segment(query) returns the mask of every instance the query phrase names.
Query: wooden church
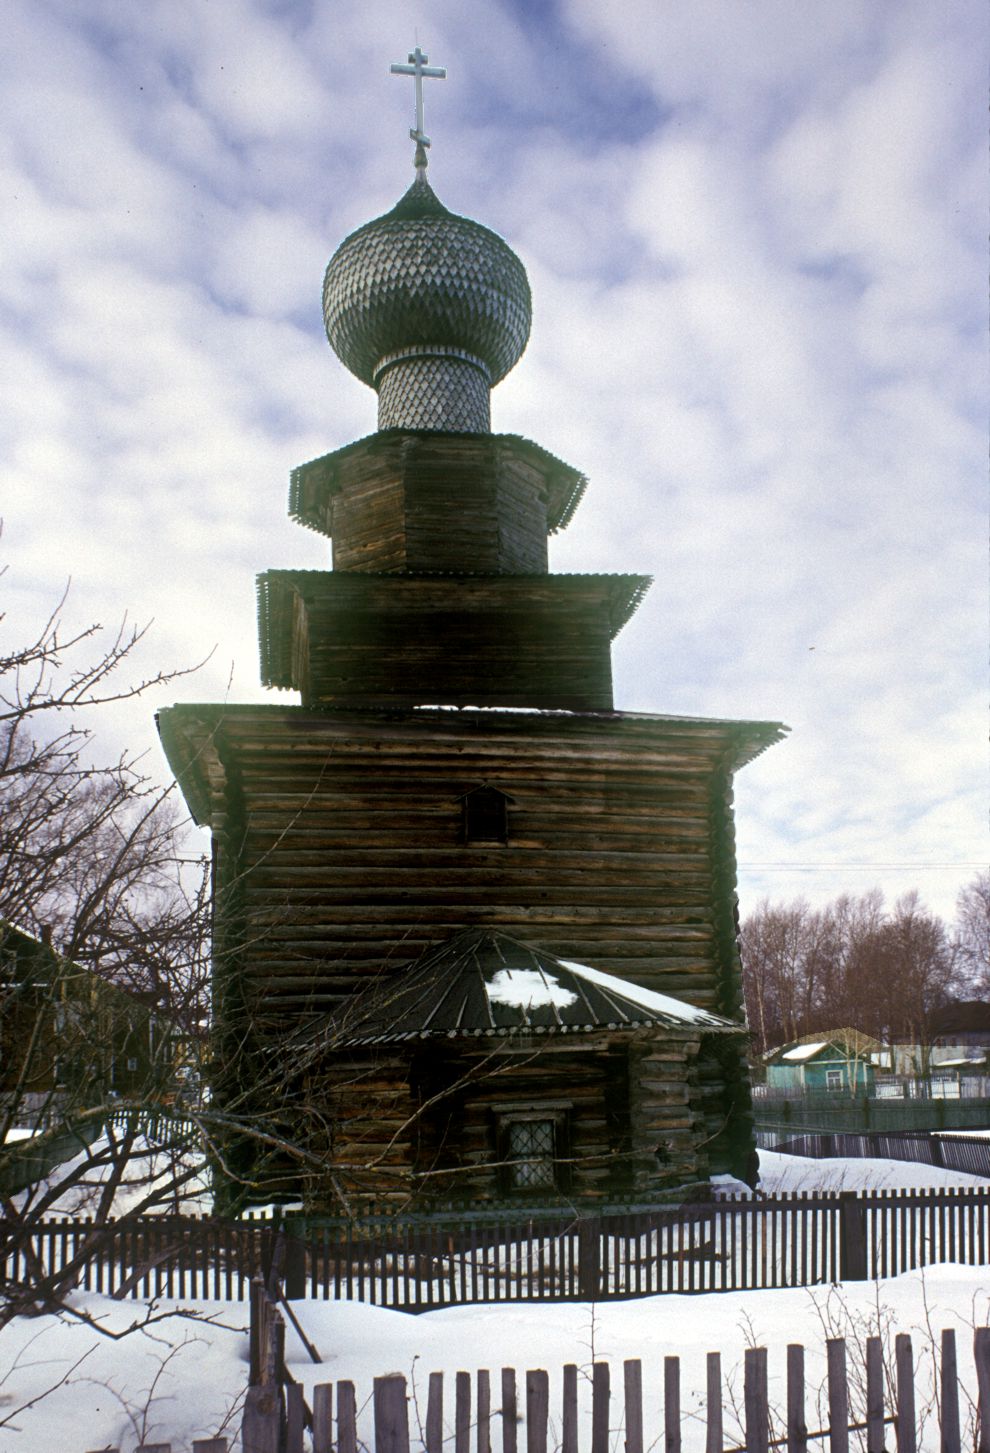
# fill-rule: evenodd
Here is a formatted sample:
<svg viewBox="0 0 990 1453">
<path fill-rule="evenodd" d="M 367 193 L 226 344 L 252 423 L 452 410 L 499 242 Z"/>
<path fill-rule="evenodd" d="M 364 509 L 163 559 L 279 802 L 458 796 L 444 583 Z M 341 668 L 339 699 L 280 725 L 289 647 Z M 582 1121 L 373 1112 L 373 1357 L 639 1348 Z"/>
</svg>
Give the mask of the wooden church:
<svg viewBox="0 0 990 1453">
<path fill-rule="evenodd" d="M 271 570 L 259 579 L 259 626 L 263 681 L 299 694 L 299 704 L 176 706 L 159 714 L 161 738 L 195 820 L 213 829 L 215 900 L 213 1087 L 221 1208 L 272 1198 L 299 1199 L 309 1211 L 566 1198 L 569 1202 L 650 1203 L 725 1171 L 745 1176 L 753 1145 L 736 928 L 732 774 L 783 734 L 779 724 L 624 713 L 613 708 L 610 648 L 650 584 L 644 576 L 549 574 L 547 538 L 569 524 L 586 486 L 582 474 L 529 440 L 490 432 L 490 390 L 520 359 L 530 332 L 530 291 L 522 262 L 497 234 L 444 208 L 428 182 L 420 106 L 414 183 L 395 207 L 346 238 L 328 265 L 323 292 L 327 337 L 342 363 L 378 392 L 378 431 L 293 471 L 289 513 L 333 542 L 330 571 Z M 411 56 L 421 99 L 422 54 Z"/>
</svg>

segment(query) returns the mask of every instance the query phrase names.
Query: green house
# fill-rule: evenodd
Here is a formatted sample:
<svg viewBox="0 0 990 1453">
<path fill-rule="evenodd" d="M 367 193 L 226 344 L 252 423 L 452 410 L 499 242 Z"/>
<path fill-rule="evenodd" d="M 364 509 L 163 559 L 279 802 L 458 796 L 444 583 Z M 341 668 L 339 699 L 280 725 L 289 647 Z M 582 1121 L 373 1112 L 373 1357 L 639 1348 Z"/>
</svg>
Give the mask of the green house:
<svg viewBox="0 0 990 1453">
<path fill-rule="evenodd" d="M 772 1090 L 816 1093 L 874 1094 L 875 1086 L 875 1056 L 881 1049 L 880 1042 L 850 1027 L 812 1034 L 772 1051 L 767 1061 L 767 1086 Z"/>
</svg>

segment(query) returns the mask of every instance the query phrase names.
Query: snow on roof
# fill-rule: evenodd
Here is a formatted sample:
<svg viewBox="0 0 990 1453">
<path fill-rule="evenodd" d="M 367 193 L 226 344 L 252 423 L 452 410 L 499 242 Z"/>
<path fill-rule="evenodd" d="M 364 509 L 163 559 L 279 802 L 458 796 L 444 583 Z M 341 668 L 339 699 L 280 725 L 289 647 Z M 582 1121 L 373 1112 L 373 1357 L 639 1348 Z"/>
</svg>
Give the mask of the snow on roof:
<svg viewBox="0 0 990 1453">
<path fill-rule="evenodd" d="M 821 1041 L 798 1045 L 782 1053 L 780 1059 L 788 1061 L 804 1061 L 813 1057 L 827 1047 L 827 1041 Z"/>
<path fill-rule="evenodd" d="M 575 974 L 589 982 L 617 994 L 648 1009 L 688 1023 L 725 1027 L 730 1021 L 684 1001 L 634 984 L 628 981 L 579 963 L 561 959 L 561 963 Z"/>
<path fill-rule="evenodd" d="M 487 995 L 490 1002 L 503 1004 L 526 1009 L 543 1006 L 565 1007 L 577 1002 L 577 995 L 561 984 L 547 972 L 533 969 L 507 967 L 496 972 L 486 984 Z"/>
</svg>

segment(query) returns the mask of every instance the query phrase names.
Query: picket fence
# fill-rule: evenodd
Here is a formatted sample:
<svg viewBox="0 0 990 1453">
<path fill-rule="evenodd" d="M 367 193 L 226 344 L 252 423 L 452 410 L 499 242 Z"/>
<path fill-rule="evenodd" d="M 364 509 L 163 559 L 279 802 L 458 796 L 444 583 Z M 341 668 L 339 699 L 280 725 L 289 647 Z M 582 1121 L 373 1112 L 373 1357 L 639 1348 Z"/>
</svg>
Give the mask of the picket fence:
<svg viewBox="0 0 990 1453">
<path fill-rule="evenodd" d="M 767 1349 L 749 1347 L 744 1355 L 743 1442 L 727 1444 L 724 1413 L 729 1399 L 723 1384 L 720 1353 L 707 1354 L 704 1453 L 763 1453 L 785 1444 L 789 1453 L 807 1453 L 809 1443 L 828 1438 L 830 1453 L 848 1453 L 850 1432 L 864 1432 L 866 1453 L 884 1453 L 887 1427 L 893 1425 L 898 1453 L 917 1453 L 925 1399 L 917 1407 L 914 1354 L 909 1334 L 896 1335 L 892 1370 L 885 1369 L 883 1342 L 877 1335 L 866 1339 L 863 1375 L 850 1374 L 845 1338 L 827 1340 L 827 1423 L 820 1429 L 808 1428 L 804 1346 L 792 1343 L 787 1349 L 786 1411 L 781 1415 L 770 1408 Z M 403 1375 L 392 1374 L 373 1380 L 373 1438 L 360 1429 L 355 1385 L 348 1380 L 314 1386 L 311 1407 L 301 1387 L 284 1368 L 285 1324 L 273 1293 L 257 1278 L 252 1296 L 250 1384 L 242 1422 L 243 1453 L 303 1453 L 305 1430 L 311 1434 L 313 1453 L 355 1453 L 372 1447 L 375 1453 L 442 1453 L 450 1438 L 445 1426 L 443 1373 L 429 1375 L 424 1423 Z M 596 1360 L 590 1370 L 590 1408 L 579 1399 L 579 1367 L 571 1363 L 562 1369 L 559 1425 L 551 1427 L 549 1374 L 544 1369 L 528 1370 L 524 1376 L 525 1453 L 578 1453 L 580 1443 L 592 1453 L 611 1453 L 617 1432 L 624 1431 L 624 1453 L 643 1453 L 663 1441 L 664 1453 L 682 1453 L 685 1420 L 682 1414 L 680 1358 L 663 1358 L 663 1428 L 649 1430 L 644 1419 L 643 1364 L 638 1358 L 623 1362 L 621 1427 L 612 1412 L 612 1375 L 609 1363 Z M 455 1374 L 452 1453 L 470 1453 L 472 1434 L 476 1453 L 493 1453 L 493 1423 L 501 1422 L 501 1453 L 518 1453 L 520 1438 L 519 1378 L 514 1368 L 500 1370 L 500 1406 L 493 1409 L 490 1371 Z M 954 1330 L 946 1329 L 940 1339 L 935 1400 L 938 1411 L 940 1453 L 961 1453 L 960 1386 Z M 978 1453 L 990 1453 L 990 1327 L 975 1330 L 973 1348 L 976 1367 Z M 885 1384 L 892 1384 L 893 1396 L 888 1400 Z"/>
<path fill-rule="evenodd" d="M 990 1187 L 979 1189 L 795 1194 L 769 1198 L 736 1198 L 666 1209 L 597 1215 L 574 1212 L 530 1213 L 509 1219 L 419 1218 L 318 1223 L 286 1218 L 288 1296 L 360 1301 L 412 1311 L 481 1302 L 589 1300 L 801 1286 L 886 1277 L 943 1261 L 983 1266 L 990 1255 Z M 274 1221 L 223 1222 L 202 1218 L 149 1217 L 98 1226 L 86 1221 L 47 1221 L 25 1233 L 30 1245 L 9 1231 L 0 1242 L 0 1277 L 9 1284 L 30 1280 L 40 1266 L 48 1273 L 65 1273 L 82 1289 L 120 1296 L 246 1300 L 252 1273 L 270 1263 L 277 1227 Z"/>
</svg>

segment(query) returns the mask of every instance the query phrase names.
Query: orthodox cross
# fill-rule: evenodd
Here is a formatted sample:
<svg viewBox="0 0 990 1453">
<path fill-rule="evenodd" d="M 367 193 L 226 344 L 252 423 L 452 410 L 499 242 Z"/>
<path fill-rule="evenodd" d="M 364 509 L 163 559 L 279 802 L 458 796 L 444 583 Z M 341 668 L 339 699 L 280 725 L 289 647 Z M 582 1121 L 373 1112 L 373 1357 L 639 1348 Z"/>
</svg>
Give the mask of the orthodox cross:
<svg viewBox="0 0 990 1453">
<path fill-rule="evenodd" d="M 421 148 L 430 146 L 430 140 L 424 130 L 423 79 L 428 78 L 446 79 L 446 70 L 442 67 L 431 67 L 427 65 L 428 57 L 417 44 L 415 51 L 408 55 L 408 64 L 393 63 L 390 67 L 390 74 L 412 75 L 415 79 L 416 103 L 416 128 L 410 130 L 410 136 L 417 144 L 417 154 Z"/>
</svg>

